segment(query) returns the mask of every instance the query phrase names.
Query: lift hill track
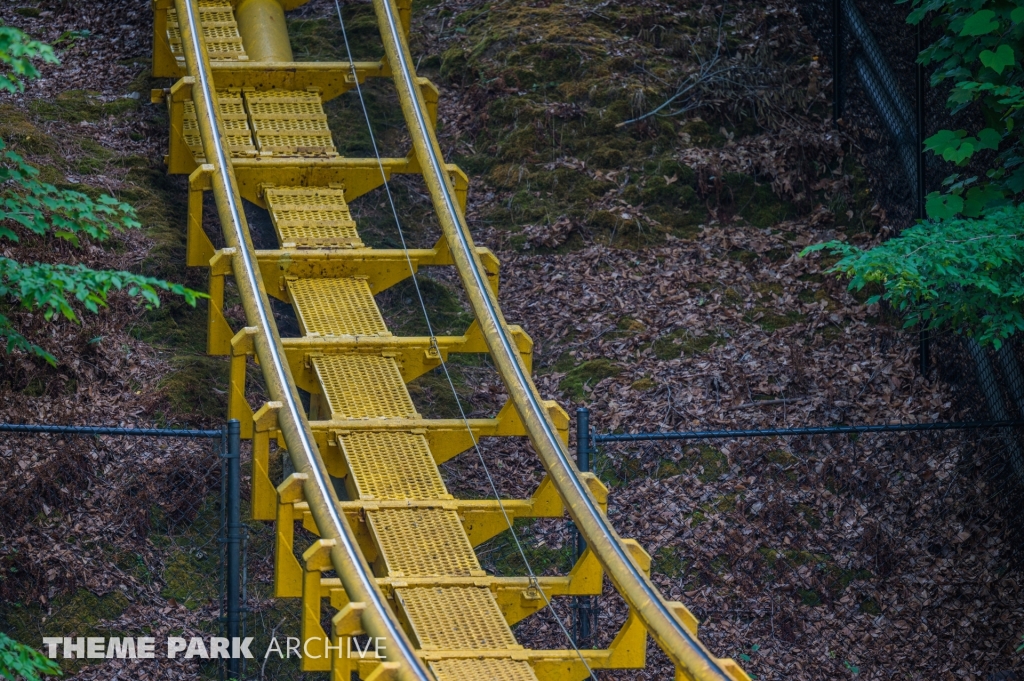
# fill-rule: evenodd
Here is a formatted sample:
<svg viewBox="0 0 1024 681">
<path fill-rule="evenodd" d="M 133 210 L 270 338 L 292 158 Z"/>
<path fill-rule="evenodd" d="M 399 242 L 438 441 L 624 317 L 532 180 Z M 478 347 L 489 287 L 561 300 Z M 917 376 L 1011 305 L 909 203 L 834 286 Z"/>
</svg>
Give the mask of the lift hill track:
<svg viewBox="0 0 1024 681">
<path fill-rule="evenodd" d="M 312 642 L 301 668 L 348 681 L 354 671 L 363 679 L 584 680 L 593 670 L 644 667 L 648 633 L 673 661 L 677 679 L 739 681 L 749 679 L 734 661 L 715 657 L 697 639 L 697 621 L 681 603 L 664 601 L 649 579 L 650 557 L 635 541 L 621 539 L 605 519 L 607 489 L 591 474 L 580 474 L 567 453 L 568 416 L 557 404 L 541 399 L 530 377 L 532 341 L 521 328 L 506 325 L 497 302 L 498 262 L 491 251 L 475 246 L 464 218 L 468 180 L 459 168 L 444 162 L 435 134 L 438 91 L 427 79 L 416 77 L 407 42 L 411 24 L 409 0 L 373 0 L 386 56 L 380 62 L 294 63 L 284 14 L 304 0 L 155 0 L 153 76 L 176 79 L 170 90 L 154 90 L 154 101 L 167 103 L 170 119 L 169 172 L 189 175 L 187 265 L 209 267 L 208 352 L 231 357 L 230 417 L 240 419 L 253 444 L 252 515 L 257 519 L 276 521 L 275 596 L 302 599 L 302 639 L 331 639 L 346 651 L 349 636 L 383 637 L 385 660 L 323 654 L 322 643 Z M 509 528 L 513 517 L 561 517 L 567 509 L 589 546 L 568 576 L 499 578 L 482 571 L 473 547 Z M 387 330 L 373 295 L 430 266 L 455 266 L 476 319 L 463 336 L 428 338 L 395 337 Z M 368 78 L 392 78 L 414 147 L 406 158 L 344 158 L 337 154 L 322 104 L 352 90 Z M 472 448 L 479 437 L 529 437 L 548 474 L 530 499 L 460 501 L 447 492 L 436 465 Z M 605 573 L 630 607 L 624 626 L 606 650 L 529 650 L 518 644 L 509 626 L 538 611 L 553 597 L 599 594 Z M 444 235 L 432 249 L 371 250 L 363 245 L 347 205 L 401 172 L 422 174 Z M 427 420 L 419 415 L 404 384 L 460 352 L 488 353 L 506 385 L 510 401 L 493 419 Z M 249 234 L 242 198 L 269 210 L 280 249 L 256 251 Z M 246 360 L 256 356 L 272 400 L 253 413 L 244 396 Z M 227 247 L 217 252 L 201 227 L 203 192 L 213 191 Z M 225 276 L 236 283 L 249 326 L 234 333 L 222 314 Z M 271 312 L 269 296 L 293 305 L 302 337 L 281 338 Z M 270 437 L 286 449 L 297 471 L 275 487 L 268 474 Z M 294 526 L 298 522 L 321 538 L 296 556 Z M 324 599 L 335 611 L 329 633 L 320 624 Z M 337 499 L 331 477 L 344 480 L 345 499 Z M 298 397 L 299 387 L 312 395 L 308 415 Z"/>
</svg>

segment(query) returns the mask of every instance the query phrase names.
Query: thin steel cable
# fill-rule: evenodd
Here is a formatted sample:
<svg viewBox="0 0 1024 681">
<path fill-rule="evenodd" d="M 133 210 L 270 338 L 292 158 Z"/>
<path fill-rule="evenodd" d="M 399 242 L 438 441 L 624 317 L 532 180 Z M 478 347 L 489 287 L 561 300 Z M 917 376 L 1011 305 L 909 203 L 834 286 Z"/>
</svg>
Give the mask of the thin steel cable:
<svg viewBox="0 0 1024 681">
<path fill-rule="evenodd" d="M 597 681 L 593 671 L 547 596 L 528 560 L 519 538 L 514 529 L 513 523 L 506 510 L 495 482 L 490 472 L 455 387 L 446 363 L 438 346 L 429 314 L 418 281 L 417 274 L 413 266 L 397 209 L 386 175 L 362 91 L 349 43 L 339 0 L 334 0 L 345 46 L 357 93 L 367 126 L 372 148 L 380 170 L 383 184 L 394 219 L 414 287 L 427 327 L 431 345 L 439 358 L 441 367 L 457 404 L 461 418 L 470 435 L 474 449 L 512 537 L 525 566 L 531 583 L 541 595 L 559 627 L 586 668 L 591 679 Z"/>
</svg>

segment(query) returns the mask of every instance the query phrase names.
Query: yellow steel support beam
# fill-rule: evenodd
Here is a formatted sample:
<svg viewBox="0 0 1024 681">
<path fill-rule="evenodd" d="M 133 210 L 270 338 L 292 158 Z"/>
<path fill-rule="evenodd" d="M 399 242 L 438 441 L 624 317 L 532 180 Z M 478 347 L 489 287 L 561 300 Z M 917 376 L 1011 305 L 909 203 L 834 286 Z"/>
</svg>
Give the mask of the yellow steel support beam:
<svg viewBox="0 0 1024 681">
<path fill-rule="evenodd" d="M 235 14 L 243 45 L 250 62 L 292 62 L 294 59 L 288 34 L 283 4 L 277 0 L 239 0 L 235 8 Z"/>
</svg>

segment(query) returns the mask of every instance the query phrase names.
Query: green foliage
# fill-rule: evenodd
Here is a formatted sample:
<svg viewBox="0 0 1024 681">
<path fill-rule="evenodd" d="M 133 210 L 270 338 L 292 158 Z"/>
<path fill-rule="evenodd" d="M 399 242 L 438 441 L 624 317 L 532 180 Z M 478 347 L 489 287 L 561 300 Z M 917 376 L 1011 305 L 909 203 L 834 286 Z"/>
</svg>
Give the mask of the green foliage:
<svg viewBox="0 0 1024 681">
<path fill-rule="evenodd" d="M 140 227 L 133 207 L 105 194 L 93 199 L 80 192 L 60 188 L 39 180 L 40 171 L 7 147 L 0 138 L 0 240 L 20 241 L 19 229 L 40 236 L 55 237 L 78 246 L 83 236 L 98 241 L 107 240 L 116 232 Z M 3 256 L 0 260 L 0 296 L 30 310 L 41 309 L 47 321 L 58 315 L 77 322 L 76 304 L 93 314 L 106 305 L 109 293 L 116 290 L 141 297 L 147 306 L 159 306 L 158 288 L 182 296 L 191 306 L 203 295 L 180 285 L 127 272 L 94 270 L 82 265 L 24 263 Z M 24 80 L 39 76 L 34 60 L 52 63 L 58 61 L 51 47 L 32 40 L 16 29 L 0 25 L 0 64 L 7 67 L 0 75 L 0 91 L 21 92 Z M 0 338 L 5 339 L 7 352 L 16 349 L 38 355 L 53 364 L 56 358 L 23 336 L 6 315 L 0 315 Z"/>
<path fill-rule="evenodd" d="M 33 61 L 38 60 L 48 63 L 57 63 L 57 58 L 52 47 L 38 41 L 32 40 L 20 30 L 12 27 L 0 25 L 0 90 L 14 93 L 22 91 L 24 87 L 24 80 L 38 78 L 39 72 Z"/>
<path fill-rule="evenodd" d="M 880 286 L 882 292 L 867 299 L 868 305 L 885 299 L 904 315 L 905 326 L 923 325 L 928 328 L 948 327 L 976 338 L 981 343 L 999 348 L 1004 340 L 1024 328 L 1022 305 L 1024 298 L 1024 208 L 1004 208 L 988 213 L 981 219 L 958 218 L 922 223 L 903 231 L 901 235 L 866 251 L 839 241 L 807 247 L 801 255 L 823 249 L 842 257 L 829 271 L 849 276 L 849 290 L 859 291 L 870 285 Z"/>
<path fill-rule="evenodd" d="M 1024 34 L 1024 6 L 1001 0 L 912 0 L 914 7 L 907 21 L 915 25 L 931 13 L 935 22 L 944 26 L 945 34 L 921 53 L 919 63 L 936 66 L 931 78 L 933 86 L 949 80 L 952 84 L 947 104 L 954 113 L 974 103 L 980 107 L 985 123 L 973 136 L 965 130 L 942 130 L 925 141 L 925 149 L 960 167 L 966 166 L 980 151 L 994 152 L 984 177 L 956 172 L 945 179 L 943 193 L 935 192 L 928 196 L 926 207 L 929 217 L 945 220 L 956 216 L 979 217 L 986 211 L 1007 204 L 1024 191 L 1024 157 L 1021 153 L 1023 128 L 1019 120 L 1024 103 L 1024 69 L 1019 58 Z"/>
<path fill-rule="evenodd" d="M 62 675 L 58 663 L 46 657 L 34 649 L 12 639 L 0 631 L 0 676 L 9 681 L 14 681 L 21 679 L 28 681 L 39 681 L 41 675 Z"/>
</svg>

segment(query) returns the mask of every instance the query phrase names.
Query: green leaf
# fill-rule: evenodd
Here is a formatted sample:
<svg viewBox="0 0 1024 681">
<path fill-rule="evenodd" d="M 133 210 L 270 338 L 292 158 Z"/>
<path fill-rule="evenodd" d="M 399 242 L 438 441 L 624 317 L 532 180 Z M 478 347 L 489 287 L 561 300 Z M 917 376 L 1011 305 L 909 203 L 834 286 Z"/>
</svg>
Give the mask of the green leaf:
<svg viewBox="0 0 1024 681">
<path fill-rule="evenodd" d="M 954 131 L 948 130 L 941 130 L 924 141 L 925 149 L 933 152 L 937 154 L 942 154 L 948 148 L 958 148 L 960 141 L 966 134 L 966 130 L 960 130 Z"/>
<path fill-rule="evenodd" d="M 980 217 L 985 210 L 1005 203 L 1003 192 L 997 187 L 990 184 L 972 187 L 966 192 L 963 208 L 961 210 L 966 217 Z"/>
<path fill-rule="evenodd" d="M 40 675 L 63 675 L 59 665 L 55 660 L 49 659 L 33 648 L 12 639 L 0 631 L 0 676 L 6 679 L 24 679 L 24 681 L 40 681 Z M 4 330 L 0 326 L 0 334 Z"/>
<path fill-rule="evenodd" d="M 960 32 L 960 36 L 977 36 L 986 35 L 998 29 L 1000 24 L 994 20 L 995 12 L 986 8 L 975 13 L 966 19 Z"/>
<path fill-rule="evenodd" d="M 981 52 L 979 56 L 981 62 L 987 67 L 992 69 L 1001 75 L 1006 67 L 1013 66 L 1015 62 L 1014 50 L 1010 45 L 1002 44 L 997 48 L 995 52 L 986 49 Z"/>
<path fill-rule="evenodd" d="M 1024 22 L 1024 7 L 1017 7 L 1011 12 L 1010 16 L 1012 23 L 1020 23 Z"/>
<path fill-rule="evenodd" d="M 979 143 L 978 148 L 980 150 L 997 150 L 1002 140 L 1002 135 L 993 128 L 987 128 L 980 131 L 978 134 Z"/>
<path fill-rule="evenodd" d="M 925 208 L 928 217 L 937 220 L 946 220 L 954 217 L 963 210 L 964 200 L 958 196 L 947 194 L 940 194 L 937 192 L 933 192 L 927 195 Z"/>
</svg>

